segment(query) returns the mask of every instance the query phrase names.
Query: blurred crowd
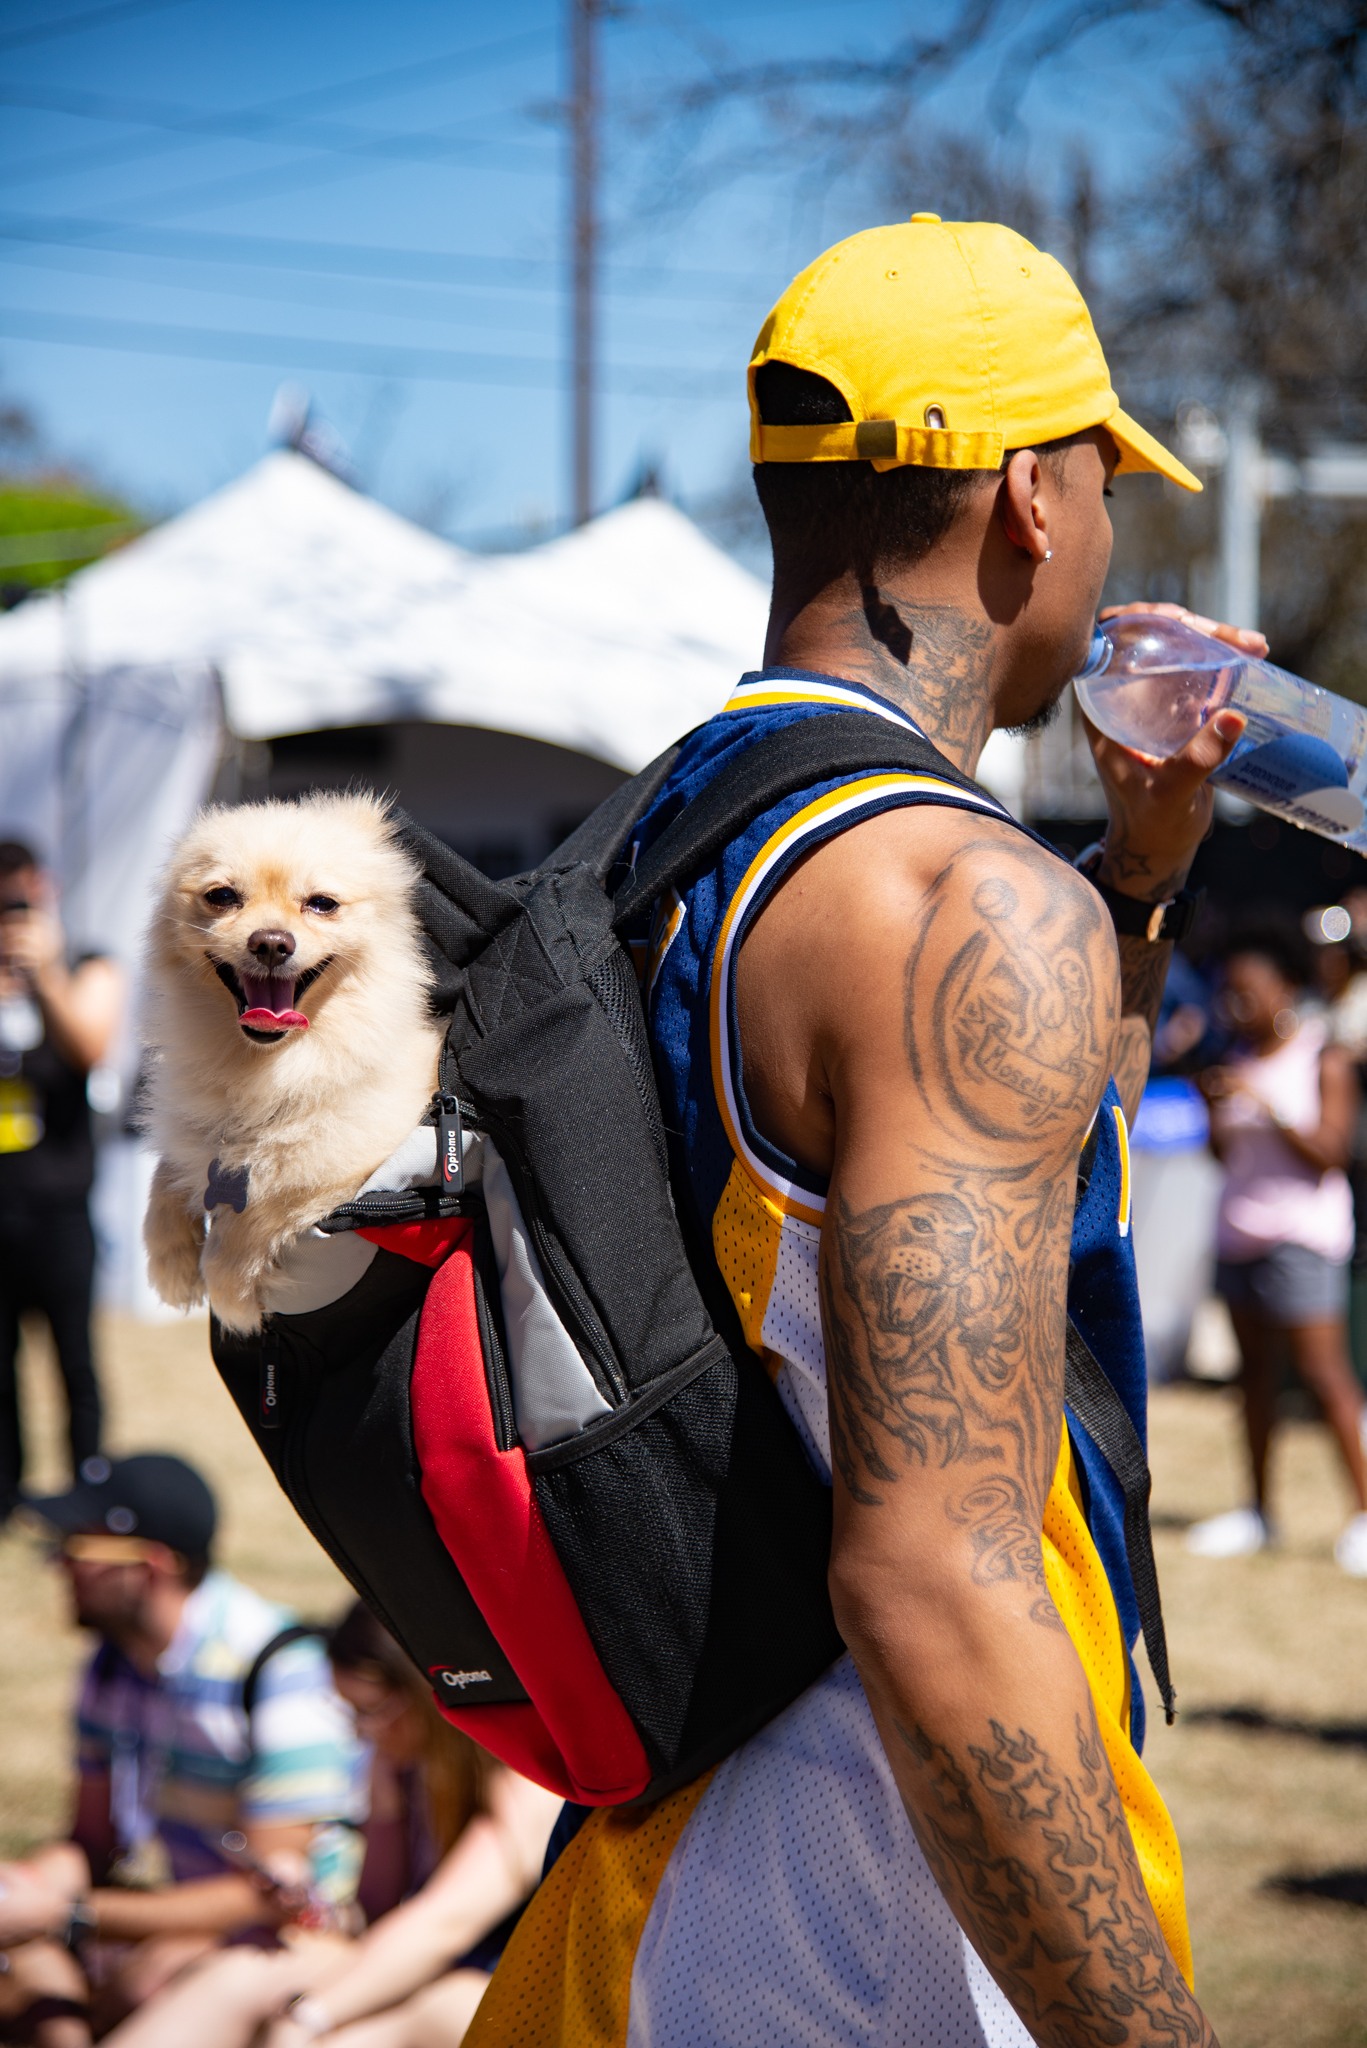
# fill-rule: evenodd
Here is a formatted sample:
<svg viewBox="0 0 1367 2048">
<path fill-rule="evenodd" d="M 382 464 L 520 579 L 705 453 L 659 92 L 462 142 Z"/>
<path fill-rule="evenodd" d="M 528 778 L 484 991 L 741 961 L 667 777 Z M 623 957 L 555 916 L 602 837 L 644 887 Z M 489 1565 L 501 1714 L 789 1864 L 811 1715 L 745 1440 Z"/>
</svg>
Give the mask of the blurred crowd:
<svg viewBox="0 0 1367 2048">
<path fill-rule="evenodd" d="M 202 1475 L 171 1453 L 146 1453 L 99 1464 L 62 1494 L 28 1499 L 66 1584 L 72 1621 L 95 1638 L 79 1689 L 69 1835 L 0 1870 L 0 2035 L 50 2048 L 82 2048 L 98 2037 L 128 2048 L 287 2048 L 318 2039 L 358 2048 L 456 2048 L 542 1866 L 561 1802 L 496 1762 L 440 1715 L 428 1683 L 366 1607 L 356 1602 L 329 1628 L 311 1627 L 215 1566 L 216 1500 Z"/>
</svg>

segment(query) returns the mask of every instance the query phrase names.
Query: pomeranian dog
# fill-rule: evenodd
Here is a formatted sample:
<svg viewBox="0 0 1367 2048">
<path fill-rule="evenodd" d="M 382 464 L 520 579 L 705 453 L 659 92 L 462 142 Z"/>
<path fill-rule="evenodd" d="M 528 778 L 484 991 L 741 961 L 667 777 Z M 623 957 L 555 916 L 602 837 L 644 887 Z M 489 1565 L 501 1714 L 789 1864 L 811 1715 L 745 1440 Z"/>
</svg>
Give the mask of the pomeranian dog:
<svg viewBox="0 0 1367 2048">
<path fill-rule="evenodd" d="M 170 859 L 148 939 L 146 1034 L 151 1056 L 148 1131 L 159 1156 L 144 1227 L 150 1279 L 165 1302 L 187 1309 L 205 1299 L 226 1329 L 246 1335 L 261 1326 L 269 1278 L 286 1246 L 359 1189 L 420 1122 L 435 1090 L 442 1029 L 428 1008 L 431 977 L 412 900 L 419 871 L 395 837 L 382 801 L 348 793 L 207 809 L 198 816 Z"/>
</svg>

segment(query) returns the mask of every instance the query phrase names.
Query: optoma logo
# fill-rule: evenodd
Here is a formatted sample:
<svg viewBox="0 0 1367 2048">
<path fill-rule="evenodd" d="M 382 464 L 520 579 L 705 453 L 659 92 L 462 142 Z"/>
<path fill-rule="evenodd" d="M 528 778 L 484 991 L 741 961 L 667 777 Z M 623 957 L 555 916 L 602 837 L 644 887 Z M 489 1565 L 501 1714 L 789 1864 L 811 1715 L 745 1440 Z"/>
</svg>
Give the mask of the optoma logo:
<svg viewBox="0 0 1367 2048">
<path fill-rule="evenodd" d="M 461 1175 L 462 1161 L 459 1132 L 454 1128 L 449 1128 L 446 1134 L 447 1145 L 445 1165 L 445 1177 L 448 1182 L 458 1180 Z"/>
<path fill-rule="evenodd" d="M 429 1667 L 429 1675 L 437 1685 L 462 1692 L 469 1687 L 492 1683 L 492 1674 L 486 1670 L 466 1670 L 440 1666 Z"/>
<path fill-rule="evenodd" d="M 268 1358 L 265 1363 L 262 1393 L 262 1405 L 268 1411 L 275 1408 L 278 1401 L 276 1361 Z"/>
</svg>

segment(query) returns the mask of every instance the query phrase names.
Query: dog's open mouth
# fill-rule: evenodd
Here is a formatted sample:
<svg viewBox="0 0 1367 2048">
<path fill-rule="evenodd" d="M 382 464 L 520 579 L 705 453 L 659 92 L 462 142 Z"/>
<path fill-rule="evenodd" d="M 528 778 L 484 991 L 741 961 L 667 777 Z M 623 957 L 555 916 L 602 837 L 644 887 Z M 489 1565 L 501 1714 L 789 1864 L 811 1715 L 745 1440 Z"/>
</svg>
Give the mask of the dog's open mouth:
<svg viewBox="0 0 1367 2048">
<path fill-rule="evenodd" d="M 228 963 L 210 957 L 214 970 L 237 1004 L 239 1023 L 245 1035 L 259 1043 L 272 1043 L 281 1040 L 292 1030 L 308 1030 L 310 1020 L 296 1006 L 308 988 L 314 984 L 332 962 L 329 957 L 298 976 L 238 974 Z"/>
</svg>

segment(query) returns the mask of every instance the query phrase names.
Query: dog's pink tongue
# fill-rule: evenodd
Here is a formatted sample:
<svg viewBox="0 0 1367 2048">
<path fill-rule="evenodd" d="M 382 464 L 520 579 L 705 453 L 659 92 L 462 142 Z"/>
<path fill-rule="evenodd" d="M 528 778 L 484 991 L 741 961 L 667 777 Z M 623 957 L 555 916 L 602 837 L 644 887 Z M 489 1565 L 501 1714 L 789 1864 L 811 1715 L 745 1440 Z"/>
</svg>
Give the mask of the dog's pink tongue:
<svg viewBox="0 0 1367 2048">
<path fill-rule="evenodd" d="M 239 1019 L 240 1024 L 260 1029 L 307 1029 L 309 1019 L 291 1006 L 295 985 L 293 980 L 286 981 L 270 977 L 256 977 L 243 975 L 242 984 L 246 1005 Z"/>
</svg>

